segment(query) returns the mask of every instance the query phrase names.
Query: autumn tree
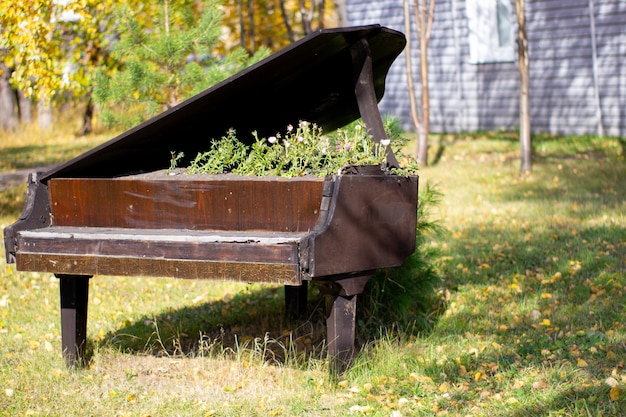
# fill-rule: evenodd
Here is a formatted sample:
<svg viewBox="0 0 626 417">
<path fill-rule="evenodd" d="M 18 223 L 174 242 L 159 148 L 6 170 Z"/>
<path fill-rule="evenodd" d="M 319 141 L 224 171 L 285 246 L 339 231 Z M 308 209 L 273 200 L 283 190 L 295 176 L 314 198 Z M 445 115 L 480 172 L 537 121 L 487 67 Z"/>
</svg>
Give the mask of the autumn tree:
<svg viewBox="0 0 626 417">
<path fill-rule="evenodd" d="M 413 83 L 413 76 L 414 70 L 411 57 L 412 45 L 411 27 L 410 22 L 411 18 L 409 0 L 404 0 L 404 8 L 405 30 L 407 37 L 407 45 L 405 49 L 405 59 L 408 91 L 410 100 L 411 116 L 417 135 L 416 161 L 421 165 L 427 165 L 428 155 L 428 137 L 430 129 L 429 83 L 428 76 L 428 49 L 434 17 L 435 0 L 415 0 L 413 5 L 414 11 L 414 16 L 420 61 L 421 113 L 418 109 L 416 94 L 416 90 Z"/>
<path fill-rule="evenodd" d="M 51 105 L 57 105 L 67 99 L 82 102 L 85 110 L 84 114 L 83 133 L 90 132 L 94 108 L 91 96 L 96 73 L 115 74 L 126 58 L 112 59 L 110 42 L 119 40 L 125 30 L 118 9 L 126 7 L 134 11 L 133 18 L 145 34 L 164 26 L 158 21 L 159 11 L 163 9 L 163 1 L 149 2 L 142 0 L 22 0 L 18 2 L 0 2 L 0 83 L 4 93 L 0 100 L 3 107 L 2 117 L 8 119 L 1 124 L 15 126 L 15 112 L 20 111 L 24 119 L 29 119 L 29 105 L 31 101 L 42 103 L 40 115 L 50 115 Z M 227 55 L 233 49 L 242 56 L 242 48 L 252 53 L 264 46 L 274 51 L 307 34 L 307 30 L 315 30 L 335 23 L 333 2 L 329 0 L 240 0 L 226 4 L 196 0 L 178 0 L 170 2 L 171 8 L 181 7 L 199 14 L 206 4 L 223 14 L 220 42 L 214 45 L 212 56 Z M 177 23 L 174 19 L 170 25 L 177 32 Z"/>
<path fill-rule="evenodd" d="M 337 10 L 333 1 L 327 0 L 237 0 L 234 4 L 224 8 L 224 24 L 230 45 L 238 45 L 252 53 L 262 46 L 275 51 L 316 30 L 335 25 L 338 21 Z"/>
<path fill-rule="evenodd" d="M 68 94 L 75 97 L 86 97 L 90 92 L 92 75 L 96 68 L 102 65 L 107 42 L 106 29 L 110 22 L 105 11 L 113 4 L 113 0 L 79 0 L 69 1 L 24 0 L 17 2 L 0 2 L 0 46 L 1 60 L 10 72 L 9 82 L 14 89 L 23 92 L 24 96 L 39 103 L 39 118 L 50 116 L 50 107 L 53 102 L 65 99 Z"/>
<path fill-rule="evenodd" d="M 268 54 L 264 49 L 251 57 L 240 47 L 224 55 L 217 51 L 222 30 L 221 24 L 222 14 L 221 3 L 217 0 L 210 0 L 202 3 L 189 1 L 172 2 L 166 0 L 159 3 L 152 16 L 146 13 L 146 8 L 131 9 L 128 5 L 118 8 L 117 15 L 119 40 L 113 44 L 111 56 L 119 62 L 119 69 L 99 73 L 94 94 L 96 101 L 103 109 L 103 121 L 110 126 L 130 127 L 174 106 L 182 101 L 233 74 Z"/>
<path fill-rule="evenodd" d="M 10 72 L 8 68 L 4 63 L 0 62 L 0 129 L 5 130 L 16 130 L 18 123 L 18 119 L 16 110 L 17 105 L 14 93 L 9 82 L 10 76 Z"/>
</svg>

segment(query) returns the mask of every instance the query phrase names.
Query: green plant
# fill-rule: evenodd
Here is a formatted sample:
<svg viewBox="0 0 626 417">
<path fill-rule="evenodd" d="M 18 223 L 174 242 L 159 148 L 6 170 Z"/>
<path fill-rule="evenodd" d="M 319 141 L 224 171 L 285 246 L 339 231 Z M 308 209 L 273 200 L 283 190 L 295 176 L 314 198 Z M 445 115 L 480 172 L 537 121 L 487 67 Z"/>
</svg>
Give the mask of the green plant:
<svg viewBox="0 0 626 417">
<path fill-rule="evenodd" d="M 288 125 L 285 132 L 266 138 L 259 138 L 256 132 L 251 132 L 255 140 L 249 148 L 236 137 L 236 132 L 231 129 L 219 140 L 212 140 L 209 151 L 199 153 L 187 169 L 188 174 L 219 174 L 227 172 L 242 175 L 274 175 L 286 177 L 295 177 L 307 175 L 325 176 L 336 174 L 346 167 L 353 165 L 379 165 L 383 171 L 387 169 L 385 160 L 386 148 L 391 145 L 391 138 L 385 138 L 379 143 L 374 143 L 361 122 L 355 122 L 328 135 L 323 133 L 321 128 L 315 124 L 300 120 L 297 126 Z M 414 165 L 403 169 L 395 169 L 395 173 L 405 175 L 415 172 Z M 178 162 L 173 151 L 173 163 Z M 400 137 L 393 131 L 394 137 Z"/>
<path fill-rule="evenodd" d="M 251 57 L 243 48 L 234 48 L 225 54 L 219 51 L 224 11 L 220 0 L 210 0 L 203 2 L 160 2 L 159 6 L 139 5 L 133 9 L 127 4 L 118 4 L 116 18 L 119 23 L 119 39 L 112 44 L 111 57 L 117 61 L 118 70 L 106 72 L 97 73 L 93 99 L 102 107 L 102 120 L 107 126 L 132 127 L 194 95 L 260 60 L 270 54 L 266 48 L 261 48 Z"/>
<path fill-rule="evenodd" d="M 416 250 L 400 267 L 381 270 L 369 281 L 366 290 L 360 299 L 358 313 L 361 326 L 359 330 L 362 338 L 371 339 L 379 336 L 381 329 L 392 327 L 403 333 L 423 332 L 432 326 L 434 319 L 433 315 L 438 312 L 437 306 L 442 300 L 436 289 L 442 282 L 440 274 L 436 267 L 436 261 L 442 254 L 438 248 L 427 244 L 432 237 L 441 234 L 444 230 L 440 220 L 432 218 L 432 212 L 440 203 L 443 194 L 434 186 L 428 184 L 419 192 L 418 219 L 416 230 Z"/>
</svg>

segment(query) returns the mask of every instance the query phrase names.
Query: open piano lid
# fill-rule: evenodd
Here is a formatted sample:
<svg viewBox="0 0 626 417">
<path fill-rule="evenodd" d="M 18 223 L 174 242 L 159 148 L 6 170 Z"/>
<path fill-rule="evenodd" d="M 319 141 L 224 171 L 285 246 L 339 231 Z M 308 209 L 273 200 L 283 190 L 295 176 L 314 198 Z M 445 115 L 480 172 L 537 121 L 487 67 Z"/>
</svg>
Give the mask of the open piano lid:
<svg viewBox="0 0 626 417">
<path fill-rule="evenodd" d="M 351 47 L 363 39 L 367 40 L 371 52 L 376 96 L 378 101 L 382 98 L 386 76 L 390 66 L 403 49 L 406 42 L 403 34 L 378 25 L 365 26 L 319 30 L 292 44 L 282 50 L 105 143 L 43 174 L 38 178 L 44 183 L 52 178 L 113 177 L 168 168 L 172 151 L 183 152 L 187 158 L 194 158 L 198 152 L 209 150 L 210 139 L 219 139 L 231 128 L 236 129 L 239 140 L 253 142 L 251 132 L 256 130 L 261 138 L 285 131 L 287 124 L 296 124 L 301 120 L 317 123 L 327 133 L 360 117 L 354 90 L 355 75 L 353 71 Z"/>
</svg>

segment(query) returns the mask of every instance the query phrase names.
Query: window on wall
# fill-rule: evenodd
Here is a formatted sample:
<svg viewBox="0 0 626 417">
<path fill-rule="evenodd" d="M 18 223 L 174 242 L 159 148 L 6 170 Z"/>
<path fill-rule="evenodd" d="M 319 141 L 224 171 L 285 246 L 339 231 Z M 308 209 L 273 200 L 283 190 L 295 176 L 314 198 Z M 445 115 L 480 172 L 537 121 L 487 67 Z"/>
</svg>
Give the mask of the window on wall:
<svg viewBox="0 0 626 417">
<path fill-rule="evenodd" d="M 510 62 L 514 61 L 514 51 L 513 20 L 510 0 L 466 0 L 466 6 L 469 30 L 470 63 Z"/>
</svg>

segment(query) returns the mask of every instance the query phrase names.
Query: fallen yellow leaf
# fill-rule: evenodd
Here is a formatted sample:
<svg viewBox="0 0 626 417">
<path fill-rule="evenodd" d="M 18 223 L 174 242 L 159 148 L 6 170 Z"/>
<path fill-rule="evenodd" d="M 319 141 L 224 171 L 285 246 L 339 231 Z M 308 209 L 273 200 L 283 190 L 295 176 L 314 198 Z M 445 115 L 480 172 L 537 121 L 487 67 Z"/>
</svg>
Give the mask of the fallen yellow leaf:
<svg viewBox="0 0 626 417">
<path fill-rule="evenodd" d="M 369 413 L 373 411 L 373 408 L 369 406 L 363 406 L 355 405 L 350 408 L 351 413 L 352 412 L 359 412 L 365 414 Z"/>
<path fill-rule="evenodd" d="M 618 387 L 619 386 L 616 386 L 612 387 L 609 393 L 609 396 L 612 401 L 618 401 L 620 397 L 620 391 Z"/>
<path fill-rule="evenodd" d="M 439 385 L 438 390 L 442 393 L 446 393 L 449 391 L 451 387 L 449 383 L 445 382 L 443 382 L 443 383 Z"/>
<path fill-rule="evenodd" d="M 581 368 L 585 368 L 589 366 L 587 362 L 581 358 L 578 358 L 577 362 L 577 366 Z"/>
</svg>

